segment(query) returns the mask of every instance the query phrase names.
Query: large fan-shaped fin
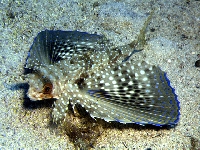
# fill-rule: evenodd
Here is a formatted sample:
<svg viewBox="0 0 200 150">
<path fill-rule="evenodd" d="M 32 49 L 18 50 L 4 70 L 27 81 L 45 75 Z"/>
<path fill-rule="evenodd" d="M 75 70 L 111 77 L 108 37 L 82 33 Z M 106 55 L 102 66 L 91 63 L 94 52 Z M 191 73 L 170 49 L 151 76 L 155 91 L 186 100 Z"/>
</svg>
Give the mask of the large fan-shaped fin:
<svg viewBox="0 0 200 150">
<path fill-rule="evenodd" d="M 130 62 L 126 62 L 118 66 L 109 66 L 102 71 L 95 74 L 86 80 L 86 92 L 93 98 L 89 99 L 94 103 L 92 106 L 88 105 L 83 106 L 89 111 L 92 116 L 97 117 L 103 118 L 110 121 L 118 121 L 124 123 L 129 123 L 134 122 L 140 124 L 152 124 L 160 126 L 166 124 L 176 124 L 179 118 L 179 103 L 176 95 L 167 78 L 165 73 L 158 67 L 150 65 L 144 62 L 135 64 L 133 64 Z"/>
<path fill-rule="evenodd" d="M 85 32 L 71 31 L 64 31 L 58 30 L 56 31 L 46 30 L 41 32 L 40 32 L 35 39 L 32 46 L 31 47 L 26 63 L 26 68 L 31 68 L 31 69 L 37 66 L 44 65 L 48 65 L 63 59 L 68 59 L 70 62 L 70 59 L 74 56 L 75 58 L 75 62 L 77 57 L 81 57 L 83 58 L 84 53 L 86 53 L 90 50 L 102 51 L 104 48 L 104 42 L 105 38 L 102 36 L 94 34 L 89 34 Z"/>
</svg>

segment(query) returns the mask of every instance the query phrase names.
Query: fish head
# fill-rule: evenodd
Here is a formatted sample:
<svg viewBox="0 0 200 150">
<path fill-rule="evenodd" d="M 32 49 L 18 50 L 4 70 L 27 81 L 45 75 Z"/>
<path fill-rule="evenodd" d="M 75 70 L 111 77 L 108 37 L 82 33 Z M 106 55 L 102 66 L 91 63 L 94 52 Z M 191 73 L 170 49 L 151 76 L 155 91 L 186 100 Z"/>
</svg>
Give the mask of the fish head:
<svg viewBox="0 0 200 150">
<path fill-rule="evenodd" d="M 47 78 L 43 76 L 42 77 L 37 75 L 38 74 L 28 74 L 28 79 L 29 89 L 27 93 L 28 96 L 32 101 L 36 101 L 40 100 L 49 99 L 58 98 L 58 97 L 55 93 L 54 83 Z"/>
</svg>

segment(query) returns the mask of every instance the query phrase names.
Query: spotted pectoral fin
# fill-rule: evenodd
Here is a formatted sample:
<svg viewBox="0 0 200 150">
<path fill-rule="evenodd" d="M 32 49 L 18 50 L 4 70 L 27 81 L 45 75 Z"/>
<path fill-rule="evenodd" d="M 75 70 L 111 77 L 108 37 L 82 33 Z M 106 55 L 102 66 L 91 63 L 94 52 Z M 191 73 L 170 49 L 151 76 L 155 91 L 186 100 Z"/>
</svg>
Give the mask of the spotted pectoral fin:
<svg viewBox="0 0 200 150">
<path fill-rule="evenodd" d="M 97 117 L 103 118 L 108 121 L 118 121 L 122 123 L 127 123 L 150 124 L 161 126 L 167 124 L 169 125 L 176 124 L 178 121 L 180 113 L 179 112 L 179 103 L 176 95 L 173 88 L 170 85 L 170 83 L 164 72 L 158 67 L 152 66 L 144 62 L 133 64 L 130 62 L 126 62 L 122 64 L 117 66 L 109 66 L 103 70 L 99 73 L 95 73 L 95 75 L 86 80 L 87 88 L 87 92 L 91 99 L 87 102 L 92 101 L 90 105 L 85 106 L 92 116 Z"/>
<path fill-rule="evenodd" d="M 61 60 L 65 59 L 69 61 L 72 59 L 77 63 L 77 61 L 79 61 L 78 57 L 84 58 L 83 55 L 87 53 L 89 52 L 87 51 L 103 51 L 105 45 L 104 45 L 106 40 L 105 40 L 104 36 L 102 36 L 94 34 L 89 34 L 85 32 L 73 31 L 67 31 L 55 30 L 57 31 L 49 30 L 44 30 L 46 31 L 41 31 L 34 40 L 34 41 L 30 49 L 29 54 L 26 61 L 26 66 L 24 67 L 32 69 L 35 67 L 43 65 L 49 65 L 57 62 Z M 80 61 L 82 60 L 81 58 Z"/>
</svg>

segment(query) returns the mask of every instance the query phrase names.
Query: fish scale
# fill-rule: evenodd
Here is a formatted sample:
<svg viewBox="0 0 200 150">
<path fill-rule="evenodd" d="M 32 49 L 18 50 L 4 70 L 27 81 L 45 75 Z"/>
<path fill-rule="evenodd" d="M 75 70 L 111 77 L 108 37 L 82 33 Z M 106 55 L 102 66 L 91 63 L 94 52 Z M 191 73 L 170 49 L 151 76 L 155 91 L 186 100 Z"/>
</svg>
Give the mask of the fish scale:
<svg viewBox="0 0 200 150">
<path fill-rule="evenodd" d="M 71 31 L 56 31 L 46 30 L 39 33 L 35 39 L 28 55 L 25 68 L 33 70 L 28 76 L 29 90 L 27 94 L 31 100 L 40 100 L 53 98 L 57 99 L 55 102 L 52 114 L 54 122 L 62 122 L 65 118 L 68 108 L 68 104 L 71 103 L 73 107 L 78 103 L 84 107 L 90 114 L 94 118 L 101 118 L 107 121 L 117 121 L 121 123 L 136 123 L 141 125 L 150 124 L 158 126 L 167 125 L 174 125 L 178 123 L 180 113 L 179 112 L 180 107 L 174 89 L 171 87 L 170 82 L 165 73 L 158 67 L 147 63 L 143 61 L 136 61 L 127 59 L 133 54 L 133 49 L 128 45 L 118 47 L 114 47 L 104 36 L 93 34 L 89 34 L 85 32 Z"/>
</svg>

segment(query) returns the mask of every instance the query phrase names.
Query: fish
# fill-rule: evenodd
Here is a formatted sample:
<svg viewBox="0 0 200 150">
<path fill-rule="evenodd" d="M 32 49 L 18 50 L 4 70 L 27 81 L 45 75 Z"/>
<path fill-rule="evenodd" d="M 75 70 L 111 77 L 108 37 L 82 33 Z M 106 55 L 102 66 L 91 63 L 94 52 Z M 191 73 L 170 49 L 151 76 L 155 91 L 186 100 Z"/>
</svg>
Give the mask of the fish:
<svg viewBox="0 0 200 150">
<path fill-rule="evenodd" d="M 28 53 L 25 65 L 26 69 L 30 70 L 27 75 L 29 87 L 27 94 L 31 101 L 50 99 L 56 99 L 52 113 L 54 123 L 60 123 L 65 120 L 69 103 L 74 107 L 78 103 L 87 110 L 92 118 L 101 118 L 108 122 L 115 121 L 122 123 L 133 123 L 141 125 L 152 124 L 150 125 L 161 126 L 168 125 L 173 126 L 178 123 L 180 114 L 180 108 L 178 99 L 174 88 L 170 85 L 170 81 L 165 72 L 161 70 L 158 66 L 152 65 L 142 60 L 136 61 L 130 58 L 133 54 L 133 48 L 127 45 L 116 47 L 107 38 L 102 35 L 90 34 L 86 32 L 74 31 L 46 30 L 38 33 Z"/>
</svg>

